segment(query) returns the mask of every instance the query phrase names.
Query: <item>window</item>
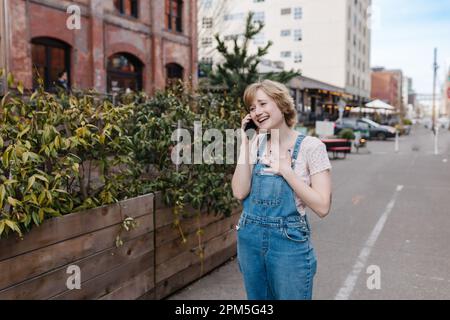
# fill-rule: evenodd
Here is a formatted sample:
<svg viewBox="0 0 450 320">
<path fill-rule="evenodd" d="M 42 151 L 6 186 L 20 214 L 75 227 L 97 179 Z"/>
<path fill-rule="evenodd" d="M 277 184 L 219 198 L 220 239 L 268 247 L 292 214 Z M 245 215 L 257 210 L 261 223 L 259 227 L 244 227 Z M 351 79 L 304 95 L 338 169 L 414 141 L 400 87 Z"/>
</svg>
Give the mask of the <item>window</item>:
<svg viewBox="0 0 450 320">
<path fill-rule="evenodd" d="M 233 41 L 234 39 L 238 39 L 242 37 L 242 35 L 238 34 L 232 34 L 228 35 L 225 35 L 224 38 L 225 41 Z"/>
<path fill-rule="evenodd" d="M 201 43 L 202 47 L 207 48 L 207 47 L 211 47 L 212 45 L 212 38 L 210 37 L 204 37 L 203 39 L 202 37 Z"/>
<path fill-rule="evenodd" d="M 182 21 L 183 5 L 183 1 L 181 0 L 166 0 L 166 7 L 165 5 L 166 13 L 166 23 L 167 29 L 171 31 L 182 32 L 183 30 Z"/>
<path fill-rule="evenodd" d="M 142 90 L 142 73 L 143 65 L 138 58 L 130 54 L 126 53 L 118 53 L 111 56 L 108 60 L 107 72 L 107 76 L 108 92 L 116 92 L 125 91 L 129 90 L 138 91 Z"/>
<path fill-rule="evenodd" d="M 212 6 L 212 0 L 203 0 L 203 5 L 205 9 L 210 9 Z"/>
<path fill-rule="evenodd" d="M 36 38 L 31 41 L 32 51 L 33 81 L 33 86 L 37 88 L 39 77 L 43 80 L 45 90 L 53 90 L 56 86 L 55 84 L 61 73 L 65 71 L 67 75 L 67 83 L 70 88 L 70 47 L 63 42 L 49 38 Z"/>
<path fill-rule="evenodd" d="M 121 14 L 129 16 L 134 16 L 132 17 L 138 18 L 138 1 L 136 0 L 114 0 L 114 5 L 117 10 Z"/>
<path fill-rule="evenodd" d="M 290 36 L 291 34 L 291 30 L 281 30 L 281 36 L 283 37 Z"/>
<path fill-rule="evenodd" d="M 178 64 L 174 63 L 170 63 L 166 65 L 166 86 L 171 86 L 175 84 L 180 80 L 182 81 L 183 79 L 183 75 L 184 71 L 183 67 Z"/>
<path fill-rule="evenodd" d="M 200 62 L 199 65 L 199 69 L 198 76 L 201 78 L 207 77 L 208 74 L 212 71 L 213 63 L 213 58 L 211 57 L 202 57 Z"/>
<path fill-rule="evenodd" d="M 295 30 L 294 31 L 294 41 L 301 41 L 302 39 L 302 31 L 301 29 L 297 29 Z"/>
<path fill-rule="evenodd" d="M 205 28 L 209 29 L 212 28 L 213 20 L 212 18 L 208 17 L 204 17 L 202 20 L 202 27 Z"/>
<path fill-rule="evenodd" d="M 264 33 L 260 33 L 256 35 L 255 35 L 253 39 L 253 43 L 256 45 L 264 45 L 266 42 Z"/>
<path fill-rule="evenodd" d="M 281 57 L 284 58 L 290 58 L 291 56 L 291 51 L 282 51 L 281 53 Z"/>
<path fill-rule="evenodd" d="M 287 15 L 291 14 L 291 8 L 283 8 L 285 9 L 281 9 L 281 15 Z"/>
<path fill-rule="evenodd" d="M 202 56 L 201 61 L 203 64 L 208 64 L 212 65 L 213 63 L 213 58 L 211 57 L 203 57 Z"/>
<path fill-rule="evenodd" d="M 244 13 L 231 13 L 233 14 L 228 14 L 224 15 L 224 19 L 225 21 L 234 20 L 242 20 L 244 17 Z"/>
<path fill-rule="evenodd" d="M 294 63 L 301 63 L 302 61 L 302 53 L 300 52 L 296 52 L 294 56 Z"/>
<path fill-rule="evenodd" d="M 255 12 L 253 18 L 253 22 L 256 23 L 254 22 L 259 22 L 264 23 L 265 21 L 265 13 L 263 12 Z"/>
<path fill-rule="evenodd" d="M 295 8 L 294 9 L 294 19 L 302 19 L 303 15 L 303 11 L 301 7 L 297 7 Z"/>
</svg>

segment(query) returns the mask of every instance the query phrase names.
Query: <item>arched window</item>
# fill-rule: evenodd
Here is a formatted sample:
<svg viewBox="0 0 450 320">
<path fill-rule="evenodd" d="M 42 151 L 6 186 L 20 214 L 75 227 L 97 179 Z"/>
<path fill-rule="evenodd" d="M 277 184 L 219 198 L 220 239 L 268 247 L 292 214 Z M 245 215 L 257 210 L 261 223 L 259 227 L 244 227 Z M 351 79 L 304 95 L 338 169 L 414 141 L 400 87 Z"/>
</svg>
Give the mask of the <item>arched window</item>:
<svg viewBox="0 0 450 320">
<path fill-rule="evenodd" d="M 118 12 L 125 15 L 132 16 L 136 18 L 138 18 L 139 15 L 138 0 L 114 0 L 114 5 Z"/>
<path fill-rule="evenodd" d="M 183 11 L 183 1 L 181 0 L 165 0 L 166 20 L 166 26 L 168 30 L 173 31 L 182 32 L 183 30 L 183 25 L 182 27 L 183 21 L 182 17 Z"/>
<path fill-rule="evenodd" d="M 170 86 L 175 83 L 179 80 L 183 80 L 183 77 L 184 71 L 183 67 L 178 64 L 174 63 L 170 63 L 166 65 L 166 82 L 167 86 Z"/>
<path fill-rule="evenodd" d="M 45 89 L 48 90 L 55 88 L 56 84 L 61 73 L 66 72 L 67 82 L 67 86 L 70 87 L 70 46 L 64 42 L 50 38 L 41 37 L 32 39 L 31 43 L 32 51 L 33 81 L 33 86 L 35 89 L 38 85 L 38 79 L 39 77 L 43 79 Z"/>
<path fill-rule="evenodd" d="M 142 90 L 142 73 L 143 65 L 139 59 L 132 55 L 127 53 L 118 53 L 113 55 L 108 59 L 108 63 L 107 72 L 108 77 L 107 81 L 108 85 L 108 92 L 116 92 L 129 90 L 138 91 Z"/>
</svg>

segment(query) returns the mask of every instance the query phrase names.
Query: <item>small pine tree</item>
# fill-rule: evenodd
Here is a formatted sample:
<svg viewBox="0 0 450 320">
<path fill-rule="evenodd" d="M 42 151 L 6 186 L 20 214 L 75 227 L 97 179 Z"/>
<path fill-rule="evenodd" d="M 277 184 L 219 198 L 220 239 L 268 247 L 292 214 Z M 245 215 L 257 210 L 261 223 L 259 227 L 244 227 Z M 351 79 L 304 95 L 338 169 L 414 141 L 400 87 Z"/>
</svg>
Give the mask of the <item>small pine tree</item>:
<svg viewBox="0 0 450 320">
<path fill-rule="evenodd" d="M 217 43 L 217 49 L 224 59 L 224 62 L 218 65 L 217 69 L 208 71 L 208 76 L 211 85 L 216 86 L 224 87 L 229 94 L 237 100 L 241 99 L 247 86 L 260 80 L 265 79 L 269 79 L 283 83 L 287 82 L 293 78 L 301 74 L 293 70 L 274 73 L 259 74 L 257 70 L 258 66 L 262 59 L 268 52 L 273 43 L 270 40 L 265 47 L 258 47 L 256 54 L 249 54 L 248 49 L 250 42 L 264 27 L 264 23 L 260 21 L 253 21 L 253 14 L 251 11 L 246 19 L 246 25 L 242 45 L 239 44 L 237 35 L 233 39 L 233 47 L 229 49 L 217 33 L 215 36 Z"/>
</svg>

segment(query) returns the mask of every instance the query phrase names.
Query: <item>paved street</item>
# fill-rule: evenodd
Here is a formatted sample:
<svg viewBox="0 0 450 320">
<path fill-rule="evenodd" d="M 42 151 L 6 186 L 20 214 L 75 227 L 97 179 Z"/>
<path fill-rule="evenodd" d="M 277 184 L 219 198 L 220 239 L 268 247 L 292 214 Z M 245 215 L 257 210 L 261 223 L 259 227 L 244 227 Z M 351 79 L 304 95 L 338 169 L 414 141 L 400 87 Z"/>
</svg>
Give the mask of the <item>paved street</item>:
<svg viewBox="0 0 450 320">
<path fill-rule="evenodd" d="M 434 156 L 433 137 L 430 131 L 417 125 L 410 136 L 400 137 L 400 153 L 394 153 L 394 141 L 370 141 L 367 149 L 358 154 L 352 154 L 345 160 L 333 160 L 333 201 L 331 213 L 324 221 L 309 213 L 313 234 L 313 242 L 318 259 L 318 272 L 315 279 L 314 299 L 450 299 L 450 132 L 441 132 L 439 143 L 439 156 Z M 175 299 L 246 299 L 241 277 L 235 259 L 170 298 Z M 381 273 L 381 289 L 368 290 L 367 280 L 370 275 L 366 271 L 369 266 L 378 266 Z"/>
</svg>

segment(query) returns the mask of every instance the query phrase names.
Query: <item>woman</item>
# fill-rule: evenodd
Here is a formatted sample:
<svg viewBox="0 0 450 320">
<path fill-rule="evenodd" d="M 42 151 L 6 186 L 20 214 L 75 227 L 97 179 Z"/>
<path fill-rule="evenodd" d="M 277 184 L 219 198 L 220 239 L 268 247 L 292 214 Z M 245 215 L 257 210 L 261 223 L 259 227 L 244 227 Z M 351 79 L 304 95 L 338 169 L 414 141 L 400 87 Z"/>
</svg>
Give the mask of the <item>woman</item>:
<svg viewBox="0 0 450 320">
<path fill-rule="evenodd" d="M 319 217 L 324 218 L 329 212 L 331 204 L 331 167 L 325 145 L 316 137 L 306 137 L 293 130 L 297 120 L 294 104 L 287 88 L 282 84 L 268 80 L 248 86 L 244 94 L 244 102 L 251 112 L 242 121 L 242 141 L 239 159 L 232 181 L 233 194 L 238 199 L 243 201 L 243 212 L 236 227 L 238 235 L 238 264 L 243 277 L 248 299 L 253 300 L 287 300 L 312 299 L 313 278 L 316 272 L 316 257 L 310 242 L 310 228 L 305 212 L 306 206 L 313 210 Z M 250 142 L 245 132 L 245 127 L 252 120 L 258 128 L 258 134 Z"/>
</svg>

